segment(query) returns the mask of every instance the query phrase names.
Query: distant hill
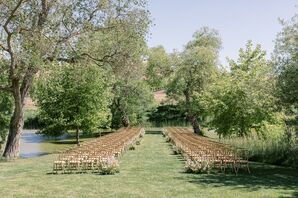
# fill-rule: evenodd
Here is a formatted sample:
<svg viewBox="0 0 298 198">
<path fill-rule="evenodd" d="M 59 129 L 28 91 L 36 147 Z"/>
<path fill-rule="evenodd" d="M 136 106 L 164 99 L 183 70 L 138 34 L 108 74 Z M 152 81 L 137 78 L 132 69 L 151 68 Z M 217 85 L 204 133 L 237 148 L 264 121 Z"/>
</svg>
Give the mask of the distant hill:
<svg viewBox="0 0 298 198">
<path fill-rule="evenodd" d="M 160 91 L 155 91 L 154 94 L 154 100 L 159 104 L 163 102 L 166 102 L 167 101 L 167 97 L 166 92 L 165 90 L 158 90 Z"/>
<path fill-rule="evenodd" d="M 36 103 L 32 100 L 32 98 L 28 96 L 28 97 L 25 98 L 25 107 L 23 108 L 33 110 L 37 109 Z"/>
</svg>

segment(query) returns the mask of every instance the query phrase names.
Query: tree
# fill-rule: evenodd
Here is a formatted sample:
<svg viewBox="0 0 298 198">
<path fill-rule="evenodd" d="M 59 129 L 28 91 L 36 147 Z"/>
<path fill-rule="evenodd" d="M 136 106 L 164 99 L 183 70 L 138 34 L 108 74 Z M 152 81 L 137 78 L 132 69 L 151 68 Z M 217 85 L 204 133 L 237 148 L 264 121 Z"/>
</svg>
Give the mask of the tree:
<svg viewBox="0 0 298 198">
<path fill-rule="evenodd" d="M 187 44 L 184 50 L 180 55 L 178 60 L 178 67 L 176 68 L 175 75 L 169 85 L 168 89 L 168 93 L 170 97 L 176 100 L 186 114 L 187 118 L 192 125 L 195 133 L 203 135 L 198 119 L 200 115 L 201 111 L 200 107 L 196 105 L 195 101 L 196 95 L 202 93 L 206 88 L 212 81 L 212 77 L 216 71 L 217 60 L 218 58 L 218 53 L 221 45 L 221 41 L 219 37 L 218 32 L 214 30 L 207 27 L 203 27 L 193 35 L 194 39 Z"/>
<path fill-rule="evenodd" d="M 275 86 L 275 79 L 273 73 L 272 65 L 265 57 L 266 53 L 262 50 L 260 45 L 257 45 L 254 49 L 252 42 L 248 41 L 245 49 L 239 49 L 239 57 L 237 61 L 229 59 L 230 71 L 225 71 L 220 74 L 215 82 L 209 87 L 207 92 L 198 97 L 197 101 L 211 116 L 211 126 L 216 129 L 216 130 L 219 135 L 228 136 L 232 135 L 245 136 L 249 135 L 253 130 L 260 133 L 263 125 L 266 121 L 270 123 L 274 122 L 274 113 L 276 100 L 274 96 Z"/>
<path fill-rule="evenodd" d="M 99 57 L 87 52 L 82 52 L 77 49 L 78 41 L 85 37 L 91 32 L 113 31 L 119 27 L 123 26 L 122 19 L 128 15 L 131 17 L 131 11 L 144 10 L 145 1 L 141 0 L 126 0 L 122 1 L 116 0 L 106 0 L 102 1 L 96 0 L 51 1 L 49 0 L 34 0 L 30 1 L 20 0 L 13 0 L 11 1 L 0 1 L 0 7 L 1 11 L 0 16 L 0 53 L 6 61 L 6 65 L 1 68 L 1 76 L 7 77 L 7 81 L 0 84 L 0 91 L 4 91 L 13 96 L 14 106 L 13 114 L 10 120 L 8 137 L 5 149 L 3 155 L 9 158 L 16 158 L 19 154 L 19 141 L 23 126 L 23 114 L 24 100 L 28 93 L 34 77 L 41 67 L 53 61 L 73 63 L 81 59 L 87 58 L 100 66 L 109 61 L 109 58 L 118 55 L 118 51 L 110 52 Z M 139 25 L 135 23 L 128 25 L 137 27 Z"/>
<path fill-rule="evenodd" d="M 146 70 L 145 72 L 146 76 L 146 80 L 153 90 L 158 90 L 164 88 L 167 83 L 167 81 L 169 77 L 173 70 L 171 67 L 172 65 L 170 57 L 166 52 L 163 46 L 159 46 L 149 49 L 149 53 L 148 57 Z"/>
<path fill-rule="evenodd" d="M 39 116 L 44 124 L 41 133 L 49 135 L 60 135 L 69 131 L 70 130 L 75 130 L 76 134 L 77 144 L 79 144 L 79 132 L 91 133 L 101 128 L 109 126 L 111 118 L 109 106 L 111 102 L 112 96 L 110 88 L 111 82 L 108 78 L 108 74 L 101 69 L 94 65 L 90 65 L 87 61 L 88 65 L 81 63 L 55 66 L 56 71 L 47 71 L 39 76 L 37 89 L 35 90 L 40 112 Z"/>
<path fill-rule="evenodd" d="M 274 63 L 277 70 L 278 79 L 279 97 L 284 106 L 289 109 L 293 108 L 297 116 L 298 108 L 298 58 L 298 16 L 297 14 L 288 21 L 280 21 L 283 26 L 283 30 L 278 35 L 275 44 L 274 59 Z"/>
<path fill-rule="evenodd" d="M 91 58 L 103 57 L 106 61 L 99 65 L 109 72 L 113 81 L 112 89 L 113 95 L 113 101 L 110 107 L 112 112 L 112 128 L 118 128 L 124 126 L 134 125 L 142 122 L 146 111 L 152 100 L 151 91 L 143 79 L 144 73 L 144 66 L 143 62 L 145 53 L 147 49 L 146 42 L 146 36 L 149 28 L 150 22 L 149 16 L 146 10 L 133 8 L 126 15 L 122 15 L 118 21 L 112 20 L 108 21 L 108 26 L 118 26 L 118 28 L 111 31 L 91 32 L 79 41 L 79 47 L 80 53 L 87 53 L 93 57 Z"/>
</svg>

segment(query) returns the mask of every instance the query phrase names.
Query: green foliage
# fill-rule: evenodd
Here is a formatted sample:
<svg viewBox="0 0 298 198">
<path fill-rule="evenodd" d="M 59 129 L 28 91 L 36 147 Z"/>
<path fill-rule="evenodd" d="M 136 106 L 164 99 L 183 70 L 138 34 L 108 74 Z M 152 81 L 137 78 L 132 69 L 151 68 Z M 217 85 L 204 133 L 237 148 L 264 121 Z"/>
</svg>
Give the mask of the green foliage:
<svg viewBox="0 0 298 198">
<path fill-rule="evenodd" d="M 110 111 L 108 107 L 111 101 L 112 96 L 110 92 L 110 79 L 108 79 L 107 73 L 101 69 L 93 65 L 78 64 L 64 65 L 55 65 L 51 72 L 47 71 L 40 76 L 36 92 L 36 96 L 40 110 L 40 116 L 41 120 L 44 124 L 44 126 L 41 130 L 42 133 L 54 135 L 59 135 L 68 131 L 69 130 L 81 130 L 87 133 L 93 132 L 100 127 L 108 127 L 111 119 Z"/>
<path fill-rule="evenodd" d="M 1 145 L 5 143 L 6 137 L 8 132 L 10 117 L 11 117 L 13 105 L 11 96 L 8 93 L 4 92 L 0 92 L 0 152 L 1 150 Z"/>
<path fill-rule="evenodd" d="M 156 126 L 161 126 L 171 123 L 171 124 L 178 123 L 184 123 L 186 122 L 185 115 L 181 110 L 179 106 L 175 105 L 165 104 L 166 105 L 161 105 L 157 107 L 154 111 L 149 114 L 149 119 L 148 121 L 152 123 Z"/>
<path fill-rule="evenodd" d="M 298 27 L 298 16 L 297 14 L 288 21 L 280 21 L 283 26 L 283 30 L 278 34 L 275 45 L 274 60 L 274 64 L 277 70 L 278 78 L 278 84 L 277 82 L 278 91 L 277 95 L 279 96 L 281 103 L 287 111 L 287 123 L 288 127 L 294 127 L 297 133 L 298 125 L 298 71 L 298 55 L 297 51 L 298 47 L 298 33 L 297 35 Z"/>
<path fill-rule="evenodd" d="M 113 94 L 112 101 L 110 108 L 112 115 L 112 122 L 111 126 L 114 128 L 119 128 L 122 126 L 135 125 L 143 122 L 146 118 L 146 112 L 151 105 L 153 99 L 151 91 L 143 79 L 144 73 L 143 57 L 147 48 L 146 45 L 146 36 L 150 22 L 149 15 L 145 8 L 145 1 L 132 1 L 129 0 L 117 3 L 125 5 L 123 9 L 127 11 L 125 16 L 121 14 L 121 17 L 107 21 L 107 27 L 118 27 L 116 28 L 111 28 L 104 31 L 97 31 L 91 32 L 79 41 L 78 46 L 78 50 L 83 54 L 89 54 L 89 58 L 99 60 L 97 65 L 103 67 L 113 77 L 113 81 L 111 85 Z"/>
<path fill-rule="evenodd" d="M 1 147 L 5 142 L 8 131 L 9 126 L 10 118 L 12 114 L 13 106 L 13 100 L 11 96 L 8 92 L 0 92 L 0 153 L 1 151 Z M 3 84 L 1 83 L 6 82 L 5 76 L 0 75 L 0 84 Z M 2 62 L 0 62 L 0 71 L 2 68 Z"/>
<path fill-rule="evenodd" d="M 218 33 L 215 30 L 205 27 L 198 31 L 193 35 L 194 39 L 187 44 L 185 50 L 181 53 L 179 62 L 177 67 L 175 71 L 175 75 L 172 81 L 169 86 L 168 90 L 168 94 L 175 99 L 179 101 L 185 101 L 185 95 L 189 95 L 191 101 L 196 93 L 201 93 L 210 82 L 212 75 L 216 70 L 217 58 L 221 43 Z"/>
<path fill-rule="evenodd" d="M 111 109 L 113 117 L 112 122 L 112 128 L 119 128 L 126 125 L 137 125 L 143 123 L 147 118 L 147 111 L 153 107 L 153 96 L 151 91 L 148 85 L 142 80 L 132 80 L 126 79 L 130 81 L 118 81 L 114 86 L 113 90 L 114 96 L 113 103 Z"/>
<path fill-rule="evenodd" d="M 246 44 L 246 49 L 240 49 L 239 53 L 239 57 L 237 61 L 229 60 L 231 71 L 222 73 L 218 76 L 217 81 L 210 86 L 209 90 L 198 96 L 197 101 L 198 104 L 204 107 L 205 111 L 211 115 L 211 121 L 210 125 L 215 128 L 219 135 L 228 136 L 232 135 L 245 136 L 250 134 L 250 132 L 255 131 L 258 133 L 264 132 L 264 126 L 265 122 L 274 123 L 274 113 L 276 100 L 273 94 L 274 92 L 274 84 L 275 80 L 272 75 L 272 70 L 271 65 L 265 58 L 265 52 L 261 50 L 261 46 L 257 45 L 254 49 L 251 40 Z"/>
<path fill-rule="evenodd" d="M 167 83 L 168 80 L 173 71 L 172 67 L 173 63 L 172 64 L 171 56 L 167 54 L 163 46 L 159 46 L 149 49 L 149 56 L 147 61 L 146 76 L 146 80 L 153 90 L 158 90 L 164 88 Z"/>
</svg>

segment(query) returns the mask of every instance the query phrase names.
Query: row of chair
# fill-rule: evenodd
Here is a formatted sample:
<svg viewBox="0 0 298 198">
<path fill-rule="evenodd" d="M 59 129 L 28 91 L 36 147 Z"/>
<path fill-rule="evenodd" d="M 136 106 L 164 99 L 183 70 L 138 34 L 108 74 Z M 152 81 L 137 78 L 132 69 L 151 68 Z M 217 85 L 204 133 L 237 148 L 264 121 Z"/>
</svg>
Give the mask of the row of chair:
<svg viewBox="0 0 298 198">
<path fill-rule="evenodd" d="M 188 163 L 200 165 L 204 164 L 208 164 L 212 168 L 218 168 L 222 171 L 225 172 L 228 167 L 231 167 L 233 171 L 237 174 L 240 168 L 245 168 L 249 174 L 250 172 L 249 165 L 248 156 L 245 150 L 241 149 L 237 149 L 228 145 L 213 141 L 208 138 L 199 136 L 193 133 L 189 128 L 175 127 L 169 127 L 164 129 L 164 133 L 170 140 L 175 147 L 178 148 L 182 155 L 184 156 Z"/>
<path fill-rule="evenodd" d="M 145 132 L 143 128 L 133 127 L 135 128 L 122 128 L 115 132 L 104 136 L 99 138 L 96 138 L 90 141 L 85 142 L 80 145 L 69 149 L 63 153 L 59 155 L 57 159 L 53 163 L 53 173 L 57 173 L 60 171 L 64 173 L 81 172 L 85 172 L 89 171 L 93 172 L 98 171 L 102 168 L 102 164 L 111 163 L 111 165 L 118 163 L 118 159 L 125 150 L 129 149 L 133 145 L 143 136 Z"/>
</svg>

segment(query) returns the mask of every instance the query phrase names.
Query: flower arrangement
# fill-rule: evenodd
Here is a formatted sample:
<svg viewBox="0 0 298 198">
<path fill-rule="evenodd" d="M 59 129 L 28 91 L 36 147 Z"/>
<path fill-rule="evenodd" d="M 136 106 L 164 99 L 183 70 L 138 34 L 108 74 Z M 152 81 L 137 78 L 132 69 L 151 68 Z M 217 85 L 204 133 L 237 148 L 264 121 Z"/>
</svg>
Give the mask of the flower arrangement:
<svg viewBox="0 0 298 198">
<path fill-rule="evenodd" d="M 119 163 L 117 159 L 113 156 L 111 157 L 104 158 L 100 160 L 100 169 L 102 174 L 114 174 L 119 172 Z"/>
<path fill-rule="evenodd" d="M 211 168 L 211 166 L 208 160 L 192 161 L 194 160 L 187 159 L 185 166 L 185 168 L 186 172 L 191 173 L 209 173 Z"/>
</svg>

